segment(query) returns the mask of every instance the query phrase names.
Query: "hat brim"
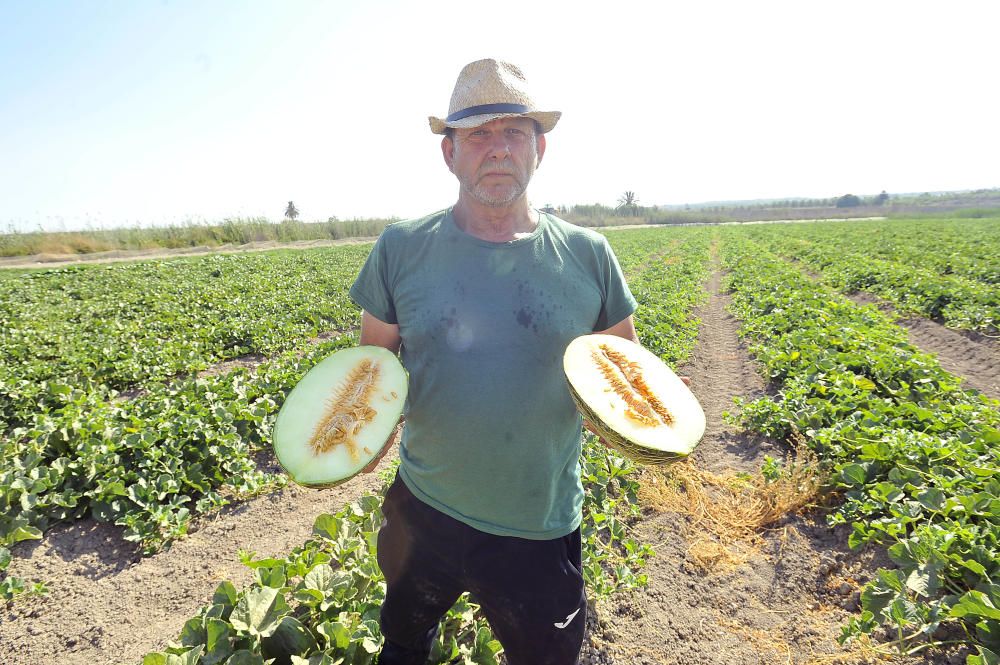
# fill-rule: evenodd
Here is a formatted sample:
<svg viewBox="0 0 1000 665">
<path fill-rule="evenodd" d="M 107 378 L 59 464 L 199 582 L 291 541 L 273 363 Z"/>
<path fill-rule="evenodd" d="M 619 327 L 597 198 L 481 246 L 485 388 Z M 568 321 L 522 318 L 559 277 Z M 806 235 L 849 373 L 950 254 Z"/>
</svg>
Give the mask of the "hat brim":
<svg viewBox="0 0 1000 665">
<path fill-rule="evenodd" d="M 554 128 L 561 116 L 561 112 L 547 112 L 534 111 L 525 113 L 495 113 L 476 115 L 449 122 L 443 119 L 432 116 L 428 118 L 431 131 L 435 134 L 445 134 L 448 128 L 458 129 L 463 128 L 471 128 L 480 126 L 498 118 L 509 117 L 527 117 L 536 121 L 539 125 L 543 134 L 549 132 Z"/>
</svg>

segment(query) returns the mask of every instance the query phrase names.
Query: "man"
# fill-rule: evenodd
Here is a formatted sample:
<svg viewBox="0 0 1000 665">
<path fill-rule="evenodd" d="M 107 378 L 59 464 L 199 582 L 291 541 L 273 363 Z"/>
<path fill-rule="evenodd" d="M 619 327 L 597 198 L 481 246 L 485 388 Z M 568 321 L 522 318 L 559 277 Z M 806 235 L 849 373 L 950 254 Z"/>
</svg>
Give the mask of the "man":
<svg viewBox="0 0 1000 665">
<path fill-rule="evenodd" d="M 440 618 L 464 591 L 472 592 L 513 665 L 538 664 L 569 665 L 578 661 L 586 620 L 586 600 L 581 569 L 580 523 L 583 499 L 579 465 L 581 424 L 562 374 L 562 353 L 573 337 L 598 331 L 637 340 L 632 318 L 637 303 L 626 286 L 614 254 L 603 237 L 533 209 L 525 191 L 546 150 L 546 135 L 557 123 L 561 113 L 537 109 L 521 70 L 508 63 L 485 59 L 465 66 L 457 81 L 446 119 L 430 118 L 431 131 L 440 135 L 444 161 L 460 183 L 458 200 L 451 209 L 385 228 L 350 292 L 363 311 L 361 342 L 398 351 L 410 378 L 398 476 L 386 494 L 377 555 L 387 581 L 387 596 L 380 615 L 385 644 L 380 664 L 425 663 Z"/>
</svg>

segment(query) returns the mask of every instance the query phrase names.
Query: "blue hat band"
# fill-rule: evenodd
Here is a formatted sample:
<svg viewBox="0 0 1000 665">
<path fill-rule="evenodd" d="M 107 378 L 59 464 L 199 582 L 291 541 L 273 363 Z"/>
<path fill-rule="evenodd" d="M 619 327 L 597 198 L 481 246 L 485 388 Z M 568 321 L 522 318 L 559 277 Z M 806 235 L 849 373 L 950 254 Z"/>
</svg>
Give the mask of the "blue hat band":
<svg viewBox="0 0 1000 665">
<path fill-rule="evenodd" d="M 526 105 L 507 103 L 498 103 L 496 104 L 488 104 L 469 107 L 451 114 L 446 119 L 447 122 L 452 122 L 471 116 L 498 113 L 508 113 L 521 114 L 526 113 L 530 110 Z"/>
</svg>

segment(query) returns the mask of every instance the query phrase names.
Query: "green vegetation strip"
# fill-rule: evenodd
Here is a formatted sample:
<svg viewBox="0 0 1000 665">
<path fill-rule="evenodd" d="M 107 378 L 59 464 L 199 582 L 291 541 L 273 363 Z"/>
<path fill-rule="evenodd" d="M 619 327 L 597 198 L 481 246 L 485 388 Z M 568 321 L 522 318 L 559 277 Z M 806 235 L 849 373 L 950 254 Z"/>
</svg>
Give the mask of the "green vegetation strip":
<svg viewBox="0 0 1000 665">
<path fill-rule="evenodd" d="M 305 251 L 257 253 L 98 266 L 81 266 L 31 272 L 0 280 L 0 434 L 29 421 L 37 412 L 58 408 L 65 390 L 81 390 L 110 398 L 112 391 L 123 391 L 203 370 L 218 362 L 250 354 L 269 356 L 298 346 L 303 339 L 335 330 L 346 330 L 358 324 L 358 310 L 347 300 L 346 291 L 371 247 L 358 245 Z"/>
<path fill-rule="evenodd" d="M 285 476 L 258 471 L 253 455 L 269 444 L 271 424 L 285 395 L 317 360 L 336 349 L 356 344 L 356 337 L 347 335 L 289 352 L 259 366 L 254 373 L 242 367 L 229 374 L 151 386 L 149 392 L 131 401 L 107 400 L 97 394 L 67 387 L 59 396 L 61 400 L 53 410 L 35 415 L 28 425 L 13 429 L 0 452 L 0 557 L 14 542 L 40 538 L 44 529 L 58 522 L 89 516 L 125 527 L 125 539 L 141 543 L 147 554 L 186 533 L 192 514 L 213 511 L 234 499 L 248 497 L 285 483 Z"/>
<path fill-rule="evenodd" d="M 950 327 L 996 334 L 1000 327 L 1000 219 L 981 220 L 901 220 L 875 225 L 870 223 L 791 225 L 786 229 L 756 228 L 752 234 L 773 252 L 798 260 L 821 275 L 823 281 L 841 292 L 865 291 L 885 298 L 904 314 L 914 314 L 939 321 Z"/>
<path fill-rule="evenodd" d="M 352 238 L 376 237 L 392 219 L 355 219 L 342 221 L 332 216 L 325 221 L 302 221 L 287 219 L 280 223 L 274 223 L 265 218 L 228 218 L 217 224 L 185 223 L 161 226 L 103 229 L 84 231 L 52 232 L 0 233 L 0 257 L 26 256 L 35 254 L 78 255 L 85 259 L 90 253 L 120 250 L 169 250 L 269 242 L 285 243 L 307 241 L 325 241 Z"/>
<path fill-rule="evenodd" d="M 943 218 L 937 219 L 896 219 L 889 222 L 853 222 L 838 224 L 795 225 L 787 228 L 786 234 L 793 237 L 802 237 L 834 249 L 856 251 L 862 247 L 870 257 L 927 270 L 939 275 L 954 275 L 989 284 L 1000 284 L 1000 217 L 995 215 L 991 218 L 978 219 Z"/>
<path fill-rule="evenodd" d="M 899 652 L 914 652 L 942 642 L 962 642 L 976 653 L 968 658 L 969 665 L 997 664 L 1000 642 L 1000 403 L 960 389 L 958 380 L 941 369 L 933 358 L 908 345 L 904 332 L 873 307 L 859 307 L 819 285 L 757 243 L 738 240 L 733 233 L 725 254 L 734 309 L 753 353 L 782 390 L 776 399 L 765 398 L 742 405 L 741 421 L 747 427 L 790 442 L 803 440 L 831 465 L 843 502 L 829 517 L 831 523 L 851 525 L 850 544 L 881 543 L 898 568 L 881 570 L 861 593 L 862 612 L 843 629 L 842 643 L 887 626 Z"/>
</svg>

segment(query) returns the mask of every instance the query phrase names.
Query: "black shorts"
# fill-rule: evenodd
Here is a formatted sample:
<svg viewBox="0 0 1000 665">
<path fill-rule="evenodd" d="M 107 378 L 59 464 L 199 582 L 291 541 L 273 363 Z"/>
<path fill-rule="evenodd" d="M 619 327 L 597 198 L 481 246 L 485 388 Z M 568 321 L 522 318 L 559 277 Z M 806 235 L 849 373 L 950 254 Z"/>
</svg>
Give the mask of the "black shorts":
<svg viewBox="0 0 1000 665">
<path fill-rule="evenodd" d="M 463 592 L 469 591 L 482 609 L 510 665 L 574 665 L 578 660 L 586 624 L 587 606 L 582 573 L 580 530 L 554 540 L 533 540 L 487 534 L 443 514 L 417 499 L 398 477 L 387 492 L 383 508 L 385 519 L 378 535 L 378 561 L 387 582 L 387 595 L 381 610 L 381 629 L 386 641 L 379 659 L 379 665 L 424 665 L 439 622 Z"/>
</svg>

